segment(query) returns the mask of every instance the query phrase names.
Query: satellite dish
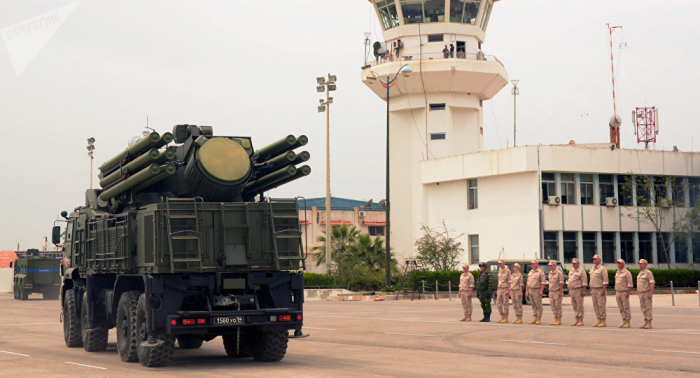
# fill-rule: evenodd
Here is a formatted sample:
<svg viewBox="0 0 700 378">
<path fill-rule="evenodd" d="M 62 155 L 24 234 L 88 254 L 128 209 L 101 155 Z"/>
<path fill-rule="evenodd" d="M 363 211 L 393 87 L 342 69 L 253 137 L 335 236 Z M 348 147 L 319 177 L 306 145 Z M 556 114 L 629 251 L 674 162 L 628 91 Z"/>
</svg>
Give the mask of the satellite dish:
<svg viewBox="0 0 700 378">
<path fill-rule="evenodd" d="M 618 115 L 614 116 L 611 116 L 609 122 L 609 126 L 613 128 L 619 128 L 622 122 L 622 120 L 620 116 Z"/>
<path fill-rule="evenodd" d="M 142 139 L 142 137 L 137 135 L 138 136 L 134 136 L 129 140 L 128 145 L 130 147 L 134 144 L 138 142 L 138 141 Z"/>
</svg>

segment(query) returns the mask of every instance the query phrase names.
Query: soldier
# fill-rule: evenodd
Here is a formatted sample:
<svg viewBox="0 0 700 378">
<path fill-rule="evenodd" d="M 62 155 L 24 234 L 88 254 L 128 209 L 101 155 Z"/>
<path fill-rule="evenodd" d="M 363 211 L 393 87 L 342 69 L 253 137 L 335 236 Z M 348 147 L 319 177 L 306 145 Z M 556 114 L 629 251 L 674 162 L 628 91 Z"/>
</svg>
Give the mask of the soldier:
<svg viewBox="0 0 700 378">
<path fill-rule="evenodd" d="M 640 259 L 639 264 L 641 270 L 637 277 L 637 289 L 639 293 L 640 306 L 644 316 L 645 324 L 639 327 L 641 329 L 652 329 L 652 304 L 653 292 L 655 285 L 654 275 L 647 268 L 648 262 L 644 259 Z"/>
<path fill-rule="evenodd" d="M 537 260 L 531 260 L 532 269 L 528 274 L 526 290 L 525 295 L 530 297 L 533 313 L 533 320 L 528 324 L 541 324 L 541 317 L 543 312 L 542 303 L 542 298 L 544 287 L 546 283 L 545 274 L 540 268 Z"/>
<path fill-rule="evenodd" d="M 463 273 L 460 277 L 459 291 L 458 295 L 461 299 L 462 305 L 464 312 L 464 317 L 459 321 L 471 321 L 472 309 L 472 294 L 474 287 L 474 279 L 473 275 L 469 271 L 469 264 L 463 264 Z"/>
<path fill-rule="evenodd" d="M 587 281 L 586 271 L 580 268 L 580 261 L 575 257 L 572 261 L 573 269 L 569 271 L 567 284 L 573 309 L 575 313 L 576 321 L 571 324 L 571 326 L 583 326 L 584 310 L 584 299 L 586 291 Z"/>
<path fill-rule="evenodd" d="M 625 262 L 622 258 L 617 260 L 618 270 L 615 276 L 615 284 L 616 298 L 617 302 L 623 322 L 617 328 L 630 328 L 631 315 L 629 298 L 631 289 L 632 289 L 633 285 L 631 272 L 625 269 Z"/>
<path fill-rule="evenodd" d="M 481 302 L 481 306 L 484 316 L 484 318 L 479 322 L 490 322 L 491 308 L 491 285 L 492 279 L 490 274 L 488 274 L 486 264 L 482 262 L 483 263 L 479 263 L 479 268 L 481 269 L 481 273 L 479 277 L 476 282 L 477 296 Z"/>
<path fill-rule="evenodd" d="M 550 306 L 555 320 L 549 325 L 561 325 L 563 293 L 564 279 L 562 272 L 557 269 L 557 262 L 551 259 L 549 263 L 550 269 L 549 278 L 549 290 Z"/>
<path fill-rule="evenodd" d="M 522 292 L 523 280 L 522 275 L 520 272 L 520 264 L 516 262 L 513 266 L 514 271 L 511 278 L 510 294 L 516 318 L 513 322 L 513 324 L 521 324 L 522 322 L 523 311 L 522 302 Z"/>
<path fill-rule="evenodd" d="M 498 284 L 497 291 L 497 298 L 496 305 L 500 315 L 501 319 L 496 322 L 498 323 L 508 323 L 509 309 L 509 302 L 511 278 L 511 272 L 506 266 L 504 260 L 499 260 Z"/>
<path fill-rule="evenodd" d="M 594 255 L 593 258 L 594 267 L 590 271 L 590 283 L 591 295 L 596 316 L 598 320 L 592 327 L 606 327 L 606 290 L 609 282 L 608 279 L 607 269 L 601 265 L 601 257 L 598 255 Z"/>
</svg>

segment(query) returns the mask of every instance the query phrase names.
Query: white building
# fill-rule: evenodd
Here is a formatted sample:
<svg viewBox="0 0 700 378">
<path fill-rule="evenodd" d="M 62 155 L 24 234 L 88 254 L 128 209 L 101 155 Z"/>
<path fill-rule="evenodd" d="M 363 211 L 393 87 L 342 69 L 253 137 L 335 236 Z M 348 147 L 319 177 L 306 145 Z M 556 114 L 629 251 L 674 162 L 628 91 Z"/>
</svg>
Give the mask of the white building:
<svg viewBox="0 0 700 378">
<path fill-rule="evenodd" d="M 362 68 L 361 80 L 381 99 L 387 100 L 386 87 L 372 78 L 394 76 L 405 63 L 414 71 L 410 78 L 399 75 L 390 90 L 391 229 L 392 247 L 400 258 L 412 256 L 415 239 L 422 237 L 421 224 L 436 226 L 444 220 L 449 228 L 465 234 L 466 260 L 472 263 L 496 258 L 502 249 L 506 258 L 550 257 L 569 263 L 574 256 L 588 261 L 597 252 L 609 263 L 621 257 L 630 262 L 642 257 L 657 263 L 664 260 L 653 227 L 636 216 L 636 203 L 627 204 L 627 195 L 620 193 L 623 176 L 641 175 L 659 178 L 680 177 L 675 182 L 697 181 L 693 176 L 700 176 L 699 154 L 693 153 L 612 149 L 610 144 L 582 146 L 528 146 L 488 152 L 483 152 L 483 101 L 493 98 L 509 81 L 503 63 L 481 51 L 486 31 L 495 0 L 369 0 L 374 6 L 382 27 L 388 53 Z M 670 259 L 672 264 L 681 265 L 699 258 L 700 242 L 688 240 L 673 243 Z M 686 206 L 694 203 L 695 196 L 685 186 L 666 190 L 668 197 L 680 197 Z M 668 228 L 674 219 L 680 217 L 683 209 L 665 209 Z M 618 198 L 622 206 L 607 206 L 607 198 Z M 549 205 L 549 197 L 559 197 L 561 205 Z"/>
</svg>

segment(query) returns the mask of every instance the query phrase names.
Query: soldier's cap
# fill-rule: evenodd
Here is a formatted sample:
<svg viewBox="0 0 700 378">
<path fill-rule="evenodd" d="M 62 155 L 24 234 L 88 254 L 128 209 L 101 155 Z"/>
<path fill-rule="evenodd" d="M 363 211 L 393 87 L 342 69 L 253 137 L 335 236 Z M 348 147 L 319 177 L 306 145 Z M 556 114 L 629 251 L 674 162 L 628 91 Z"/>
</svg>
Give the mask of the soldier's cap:
<svg viewBox="0 0 700 378">
<path fill-rule="evenodd" d="M 498 261 L 499 264 L 503 264 L 506 262 L 504 260 L 500 259 Z"/>
<path fill-rule="evenodd" d="M 516 263 L 512 266 L 520 268 L 520 264 L 518 263 Z"/>
<path fill-rule="evenodd" d="M 470 265 L 466 263 L 461 266 L 464 268 L 468 268 L 469 266 Z"/>
<path fill-rule="evenodd" d="M 579 260 L 580 259 L 574 258 L 572 260 L 572 264 L 576 264 L 580 263 Z"/>
<path fill-rule="evenodd" d="M 623 259 L 619 259 L 615 262 L 625 264 L 625 261 Z"/>
<path fill-rule="evenodd" d="M 648 264 L 647 260 L 643 259 L 640 259 L 639 262 L 639 264 Z"/>
<path fill-rule="evenodd" d="M 539 264 L 538 260 L 531 260 L 531 263 L 534 264 Z"/>
<path fill-rule="evenodd" d="M 593 256 L 592 259 L 601 259 L 601 256 L 596 254 L 596 255 Z"/>
<path fill-rule="evenodd" d="M 554 260 L 550 260 L 548 264 L 549 265 L 557 265 L 557 262 Z"/>
<path fill-rule="evenodd" d="M 485 263 L 481 262 L 477 265 L 480 267 L 484 267 L 487 265 Z"/>
</svg>

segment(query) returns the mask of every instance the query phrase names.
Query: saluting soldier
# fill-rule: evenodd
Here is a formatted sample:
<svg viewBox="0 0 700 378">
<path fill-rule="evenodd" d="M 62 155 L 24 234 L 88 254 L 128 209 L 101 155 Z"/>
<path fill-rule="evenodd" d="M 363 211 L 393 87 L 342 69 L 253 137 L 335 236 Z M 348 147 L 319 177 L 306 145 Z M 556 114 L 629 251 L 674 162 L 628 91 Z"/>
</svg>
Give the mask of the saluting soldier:
<svg viewBox="0 0 700 378">
<path fill-rule="evenodd" d="M 464 313 L 464 317 L 459 321 L 471 321 L 472 309 L 472 294 L 474 287 L 474 279 L 473 275 L 469 271 L 469 264 L 463 264 L 463 272 L 460 277 L 459 289 L 458 296 L 460 297 Z"/>
<path fill-rule="evenodd" d="M 549 290 L 550 306 L 555 320 L 549 325 L 561 325 L 563 293 L 564 279 L 562 272 L 558 270 L 556 261 L 550 260 L 549 264 L 550 268 L 549 278 Z"/>
<path fill-rule="evenodd" d="M 500 315 L 501 319 L 496 322 L 498 323 L 508 323 L 509 309 L 509 302 L 511 278 L 511 272 L 506 266 L 504 260 L 499 260 L 498 284 L 497 291 L 497 298 L 496 305 Z"/>
<path fill-rule="evenodd" d="M 580 267 L 580 261 L 576 258 L 571 260 L 573 268 L 569 271 L 567 284 L 572 305 L 576 319 L 570 326 L 583 326 L 584 310 L 584 299 L 586 291 L 587 281 L 587 276 L 585 270 Z"/>
<path fill-rule="evenodd" d="M 481 273 L 476 282 L 477 295 L 481 303 L 481 307 L 484 315 L 483 319 L 479 322 L 490 322 L 491 308 L 491 287 L 492 279 L 490 274 L 488 274 L 486 264 L 482 262 L 483 263 L 479 263 L 479 268 L 481 269 Z"/>
<path fill-rule="evenodd" d="M 543 312 L 542 303 L 542 298 L 543 292 L 546 282 L 545 273 L 539 268 L 539 264 L 537 260 L 531 260 L 532 268 L 528 274 L 526 290 L 525 295 L 530 297 L 533 313 L 533 320 L 528 324 L 541 324 L 541 317 Z"/>
<path fill-rule="evenodd" d="M 639 327 L 641 329 L 652 329 L 652 304 L 653 292 L 655 285 L 654 277 L 651 271 L 647 270 L 648 262 L 644 259 L 640 259 L 639 264 L 641 270 L 637 277 L 637 289 L 639 293 L 640 305 L 642 312 L 644 316 L 645 324 Z"/>
<path fill-rule="evenodd" d="M 608 278 L 607 269 L 601 265 L 601 257 L 598 255 L 594 255 L 593 258 L 594 267 L 590 271 L 590 283 L 591 295 L 596 316 L 598 321 L 592 327 L 606 327 L 606 290 L 609 282 Z"/>
<path fill-rule="evenodd" d="M 628 271 L 625 267 L 625 262 L 622 258 L 617 260 L 618 270 L 615 275 L 615 284 L 616 298 L 617 302 L 623 322 L 617 328 L 630 328 L 631 314 L 629 297 L 633 284 L 631 272 Z"/>
<path fill-rule="evenodd" d="M 512 301 L 515 314 L 516 318 L 513 322 L 513 324 L 521 324 L 522 322 L 523 311 L 522 302 L 522 294 L 523 280 L 522 275 L 520 272 L 520 264 L 516 262 L 513 266 L 514 271 L 511 276 L 510 292 L 510 296 Z"/>
</svg>

